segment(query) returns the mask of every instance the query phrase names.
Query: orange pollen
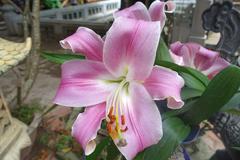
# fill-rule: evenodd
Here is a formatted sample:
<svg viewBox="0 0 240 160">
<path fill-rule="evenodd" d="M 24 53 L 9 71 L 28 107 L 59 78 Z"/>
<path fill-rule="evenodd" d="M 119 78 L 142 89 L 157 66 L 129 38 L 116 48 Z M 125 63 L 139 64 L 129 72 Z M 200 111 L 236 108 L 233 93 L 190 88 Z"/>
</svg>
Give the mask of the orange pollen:
<svg viewBox="0 0 240 160">
<path fill-rule="evenodd" d="M 109 117 L 113 115 L 113 105 L 110 109 L 108 116 L 109 116 Z"/>
<path fill-rule="evenodd" d="M 107 130 L 110 134 L 112 131 L 112 127 L 108 122 L 107 124 Z"/>
<path fill-rule="evenodd" d="M 109 116 L 110 122 L 108 123 L 112 124 L 116 121 L 116 117 L 112 115 L 113 116 Z"/>
<path fill-rule="evenodd" d="M 109 134 L 114 140 L 118 140 L 118 144 L 117 145 L 121 147 L 126 146 L 127 144 L 126 139 L 123 138 L 123 133 L 127 131 L 128 129 L 128 127 L 126 125 L 126 119 L 124 115 L 121 115 L 119 118 L 118 115 L 114 115 L 114 107 L 112 106 L 109 111 L 108 115 L 106 116 L 110 119 L 107 120 L 107 124 L 106 128 Z M 121 121 L 120 119 L 121 117 Z"/>
</svg>

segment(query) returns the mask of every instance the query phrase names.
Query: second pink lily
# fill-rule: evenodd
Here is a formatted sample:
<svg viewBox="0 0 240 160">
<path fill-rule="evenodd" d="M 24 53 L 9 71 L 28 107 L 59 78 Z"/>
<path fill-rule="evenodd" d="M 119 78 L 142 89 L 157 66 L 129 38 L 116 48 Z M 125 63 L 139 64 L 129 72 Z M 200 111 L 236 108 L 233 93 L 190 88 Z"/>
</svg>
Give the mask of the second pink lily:
<svg viewBox="0 0 240 160">
<path fill-rule="evenodd" d="M 171 56 L 175 63 L 179 65 L 191 67 L 200 71 L 206 75 L 210 79 L 211 79 L 222 70 L 228 66 L 230 65 L 227 61 L 220 57 L 219 53 L 205 48 L 198 44 L 194 43 L 186 43 L 176 42 L 170 45 L 171 51 L 170 49 Z"/>
</svg>

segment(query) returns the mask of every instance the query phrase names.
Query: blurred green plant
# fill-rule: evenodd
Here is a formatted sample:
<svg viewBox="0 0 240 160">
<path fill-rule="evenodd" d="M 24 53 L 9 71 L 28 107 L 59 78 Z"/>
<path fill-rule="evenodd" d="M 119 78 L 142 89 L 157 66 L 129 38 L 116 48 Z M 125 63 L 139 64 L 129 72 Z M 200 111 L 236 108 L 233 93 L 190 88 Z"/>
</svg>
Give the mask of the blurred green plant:
<svg viewBox="0 0 240 160">
<path fill-rule="evenodd" d="M 34 104 L 29 104 L 20 106 L 20 107 L 15 109 L 12 111 L 12 115 L 16 118 L 28 125 L 31 123 L 34 117 L 34 114 L 37 112 L 41 112 L 41 108 L 40 108 L 39 104 L 33 103 Z"/>
<path fill-rule="evenodd" d="M 55 146 L 57 151 L 60 152 L 65 152 L 63 153 L 70 151 L 72 149 L 73 143 L 73 137 L 70 135 L 60 135 L 59 139 L 56 144 Z"/>
<path fill-rule="evenodd" d="M 61 3 L 60 0 L 43 0 L 43 3 L 46 7 L 51 9 L 52 8 L 60 8 L 61 7 Z"/>
<path fill-rule="evenodd" d="M 38 141 L 40 144 L 48 146 L 49 140 L 49 133 L 46 133 L 46 132 L 42 134 L 41 135 Z"/>
</svg>

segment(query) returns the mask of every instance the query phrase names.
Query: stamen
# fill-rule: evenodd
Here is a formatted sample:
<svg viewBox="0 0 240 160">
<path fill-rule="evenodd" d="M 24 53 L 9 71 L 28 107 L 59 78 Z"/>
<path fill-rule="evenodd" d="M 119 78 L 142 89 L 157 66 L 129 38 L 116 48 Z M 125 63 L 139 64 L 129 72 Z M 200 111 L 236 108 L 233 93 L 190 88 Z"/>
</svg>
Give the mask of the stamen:
<svg viewBox="0 0 240 160">
<path fill-rule="evenodd" d="M 125 138 L 124 140 L 124 136 L 123 133 L 127 131 L 128 129 L 128 127 L 126 125 L 126 120 L 125 116 L 123 112 L 123 107 L 122 97 L 124 86 L 127 82 L 126 80 L 125 80 L 121 82 L 119 86 L 116 90 L 109 98 L 107 102 L 108 109 L 107 114 L 107 130 L 112 139 L 116 141 L 117 139 L 117 145 L 121 147 L 123 147 L 127 145 L 127 142 Z"/>
</svg>

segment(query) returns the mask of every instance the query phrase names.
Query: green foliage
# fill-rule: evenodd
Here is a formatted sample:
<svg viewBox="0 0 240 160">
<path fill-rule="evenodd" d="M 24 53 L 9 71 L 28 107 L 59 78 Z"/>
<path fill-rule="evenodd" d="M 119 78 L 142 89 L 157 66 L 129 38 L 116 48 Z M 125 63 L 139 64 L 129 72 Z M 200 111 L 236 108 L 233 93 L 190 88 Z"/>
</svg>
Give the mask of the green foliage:
<svg viewBox="0 0 240 160">
<path fill-rule="evenodd" d="M 77 54 L 67 54 L 55 53 L 43 52 L 41 55 L 41 56 L 54 63 L 61 64 L 62 64 L 67 61 L 72 60 L 78 59 L 80 60 L 85 58 L 84 56 Z"/>
<path fill-rule="evenodd" d="M 171 110 L 166 112 L 162 115 L 162 119 L 164 120 L 170 117 L 178 116 L 183 114 L 187 112 L 187 111 L 191 109 L 198 99 L 190 99 L 192 100 L 187 100 L 189 101 L 185 102 L 184 106 L 180 109 L 175 110 Z"/>
<path fill-rule="evenodd" d="M 117 158 L 120 154 L 120 152 L 116 146 L 113 142 L 112 139 L 109 143 L 109 145 L 107 147 L 107 155 L 106 160 L 116 160 Z"/>
<path fill-rule="evenodd" d="M 240 93 L 238 90 L 238 94 L 237 92 L 228 103 L 224 105 L 221 109 L 222 112 L 226 112 L 234 114 L 238 114 L 239 116 L 240 112 Z"/>
<path fill-rule="evenodd" d="M 46 145 L 47 146 L 49 142 L 49 133 L 44 133 L 40 136 L 39 141 L 39 143 L 43 145 Z"/>
<path fill-rule="evenodd" d="M 184 80 L 185 84 L 185 86 L 189 86 L 188 87 L 196 90 L 203 91 L 205 90 L 206 86 L 190 74 L 181 72 L 182 73 L 179 73 Z"/>
<path fill-rule="evenodd" d="M 236 115 L 240 116 L 240 109 L 238 108 L 231 108 L 225 111 L 224 112 L 234 115 Z"/>
<path fill-rule="evenodd" d="M 194 69 L 188 67 L 180 66 L 176 64 L 170 62 L 164 61 L 158 61 L 157 64 L 158 65 L 168 68 L 169 68 L 177 72 L 184 78 L 187 87 L 195 89 L 202 91 L 204 91 L 209 82 L 208 78 L 205 75 L 198 71 Z"/>
<path fill-rule="evenodd" d="M 107 146 L 111 139 L 108 137 L 107 137 L 103 139 L 97 146 L 94 152 L 90 155 L 86 157 L 86 160 L 95 160 L 99 157 L 106 146 Z"/>
<path fill-rule="evenodd" d="M 231 147 L 234 149 L 240 151 L 240 147 Z"/>
<path fill-rule="evenodd" d="M 155 64 L 157 64 L 161 61 L 165 61 L 172 62 L 172 59 L 170 55 L 169 50 L 166 44 L 162 38 L 161 38 L 158 45 L 156 56 L 155 60 Z"/>
<path fill-rule="evenodd" d="M 168 160 L 168 159 L 176 149 L 188 135 L 190 132 L 190 128 L 189 126 L 184 124 L 184 122 L 180 119 L 176 117 L 172 117 L 163 121 L 163 136 L 159 143 L 150 147 L 146 149 L 137 156 L 136 156 L 135 160 L 158 160 L 156 159 L 163 160 Z"/>
<path fill-rule="evenodd" d="M 202 91 L 195 89 L 187 87 L 183 87 L 185 88 L 182 88 L 181 92 L 181 96 L 182 100 L 186 101 L 187 100 L 199 97 L 202 95 L 203 91 Z"/>
<path fill-rule="evenodd" d="M 184 121 L 190 124 L 197 124 L 213 115 L 213 114 L 217 112 L 233 97 L 235 93 L 237 93 L 238 89 L 240 86 L 240 69 L 237 67 L 233 66 L 229 66 L 213 78 L 202 95 L 183 116 Z"/>
<path fill-rule="evenodd" d="M 60 0 L 43 0 L 43 4 L 48 8 L 60 8 L 61 7 L 61 3 Z"/>
<path fill-rule="evenodd" d="M 41 111 L 40 107 L 36 104 L 30 104 L 32 105 L 28 105 L 20 106 L 20 107 L 15 109 L 12 111 L 12 115 L 21 121 L 28 125 L 31 123 L 34 117 L 34 113 L 39 112 Z"/>
<path fill-rule="evenodd" d="M 73 137 L 70 135 L 61 135 L 57 143 L 56 142 L 56 146 L 55 146 L 57 151 L 63 151 L 68 148 L 70 147 L 68 146 L 72 146 L 73 142 Z"/>
</svg>

